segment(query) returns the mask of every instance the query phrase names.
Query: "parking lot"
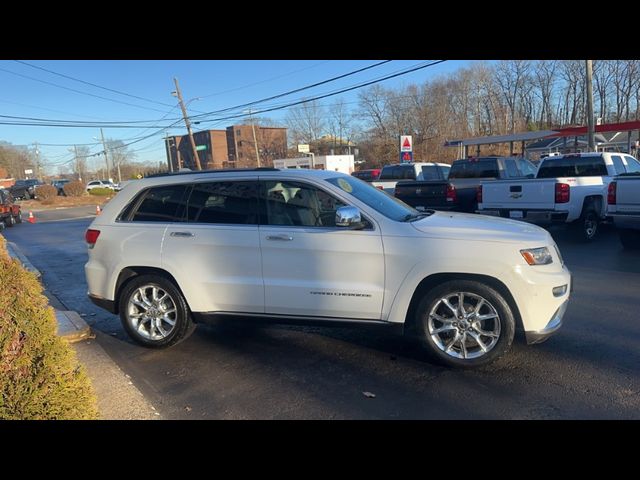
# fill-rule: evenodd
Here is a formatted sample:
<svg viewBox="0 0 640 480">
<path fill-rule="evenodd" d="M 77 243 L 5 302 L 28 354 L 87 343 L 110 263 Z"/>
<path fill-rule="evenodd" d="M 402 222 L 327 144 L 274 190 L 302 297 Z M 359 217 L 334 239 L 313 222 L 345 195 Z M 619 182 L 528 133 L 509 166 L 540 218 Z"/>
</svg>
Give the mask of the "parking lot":
<svg viewBox="0 0 640 480">
<path fill-rule="evenodd" d="M 6 239 L 15 242 L 42 273 L 45 285 L 69 309 L 79 311 L 98 334 L 97 340 L 166 418 L 347 419 L 640 419 L 640 326 L 637 309 L 640 289 L 640 253 L 623 251 L 614 228 L 605 227 L 598 238 L 590 244 L 573 243 L 563 228 L 551 230 L 574 277 L 574 292 L 561 330 L 544 344 L 531 346 L 516 344 L 508 355 L 491 366 L 475 371 L 457 371 L 433 365 L 419 347 L 408 340 L 371 330 L 242 325 L 226 322 L 213 326 L 200 326 L 190 339 L 169 350 L 151 350 L 137 346 L 125 335 L 118 318 L 96 307 L 87 299 L 83 267 L 88 257 L 83 236 L 91 218 L 64 219 L 66 213 L 60 212 L 34 224 L 23 224 L 4 231 Z M 76 217 L 90 216 L 91 210 L 77 209 Z"/>
</svg>

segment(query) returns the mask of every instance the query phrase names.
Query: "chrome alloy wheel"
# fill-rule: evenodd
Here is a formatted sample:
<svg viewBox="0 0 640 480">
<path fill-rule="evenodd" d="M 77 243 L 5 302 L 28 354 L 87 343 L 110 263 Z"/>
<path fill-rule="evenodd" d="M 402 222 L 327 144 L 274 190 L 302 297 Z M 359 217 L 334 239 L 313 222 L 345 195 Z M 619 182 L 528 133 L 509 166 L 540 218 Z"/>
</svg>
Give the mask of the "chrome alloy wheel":
<svg viewBox="0 0 640 480">
<path fill-rule="evenodd" d="M 130 297 L 127 306 L 127 319 L 132 328 L 140 335 L 145 338 L 151 340 L 161 340 L 169 336 L 175 327 L 177 316 L 177 311 L 175 302 L 167 292 L 157 285 L 149 284 L 136 289 Z"/>
<path fill-rule="evenodd" d="M 429 314 L 428 321 L 428 332 L 434 344 L 442 351 L 452 357 L 462 359 L 473 359 L 481 357 L 493 349 L 500 338 L 501 324 L 500 318 L 494 306 L 484 298 L 476 294 L 465 292 L 449 293 L 437 301 Z"/>
</svg>

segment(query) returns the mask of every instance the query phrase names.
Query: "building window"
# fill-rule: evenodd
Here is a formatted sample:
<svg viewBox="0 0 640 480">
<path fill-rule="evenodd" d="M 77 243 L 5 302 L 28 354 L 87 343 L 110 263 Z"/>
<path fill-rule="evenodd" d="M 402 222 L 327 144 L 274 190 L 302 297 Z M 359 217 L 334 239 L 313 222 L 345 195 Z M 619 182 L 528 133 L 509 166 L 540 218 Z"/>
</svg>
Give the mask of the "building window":
<svg viewBox="0 0 640 480">
<path fill-rule="evenodd" d="M 241 130 L 239 129 L 236 130 L 236 134 L 239 138 L 241 135 Z"/>
</svg>

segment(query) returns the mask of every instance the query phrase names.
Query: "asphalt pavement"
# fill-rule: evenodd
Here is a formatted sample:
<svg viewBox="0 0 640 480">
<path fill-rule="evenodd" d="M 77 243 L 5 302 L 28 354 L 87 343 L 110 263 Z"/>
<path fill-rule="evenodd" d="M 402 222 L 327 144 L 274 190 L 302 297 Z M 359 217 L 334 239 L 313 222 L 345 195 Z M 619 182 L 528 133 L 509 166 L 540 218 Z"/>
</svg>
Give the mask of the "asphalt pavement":
<svg viewBox="0 0 640 480">
<path fill-rule="evenodd" d="M 190 339 L 168 350 L 150 350 L 133 343 L 125 334 L 118 318 L 88 302 L 83 267 L 88 257 L 83 235 L 91 219 L 63 219 L 83 212 L 62 212 L 47 221 L 19 225 L 4 232 L 7 240 L 15 242 L 43 275 L 44 282 L 68 310 L 77 310 L 98 334 L 98 342 L 165 418 L 174 419 L 640 419 L 640 325 L 637 306 L 640 289 L 640 254 L 622 250 L 614 229 L 606 228 L 592 244 L 574 244 L 562 228 L 551 230 L 574 277 L 574 290 L 562 329 L 546 343 L 533 346 L 516 344 L 505 358 L 478 371 L 457 371 L 434 365 L 417 345 L 400 337 L 363 329 L 241 325 L 229 322 L 199 327 Z"/>
</svg>

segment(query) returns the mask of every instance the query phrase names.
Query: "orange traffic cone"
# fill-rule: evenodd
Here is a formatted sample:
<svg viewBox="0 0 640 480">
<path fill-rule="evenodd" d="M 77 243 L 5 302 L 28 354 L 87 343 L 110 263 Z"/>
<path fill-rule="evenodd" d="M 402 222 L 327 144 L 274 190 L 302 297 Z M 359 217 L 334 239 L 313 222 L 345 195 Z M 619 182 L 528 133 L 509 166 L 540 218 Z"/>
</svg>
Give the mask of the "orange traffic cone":
<svg viewBox="0 0 640 480">
<path fill-rule="evenodd" d="M 32 224 L 36 222 L 35 217 L 32 211 L 29 211 L 28 220 L 29 223 L 33 223 Z"/>
<path fill-rule="evenodd" d="M 96 208 L 96 216 L 101 214 L 101 209 L 99 205 L 97 205 Z"/>
</svg>

